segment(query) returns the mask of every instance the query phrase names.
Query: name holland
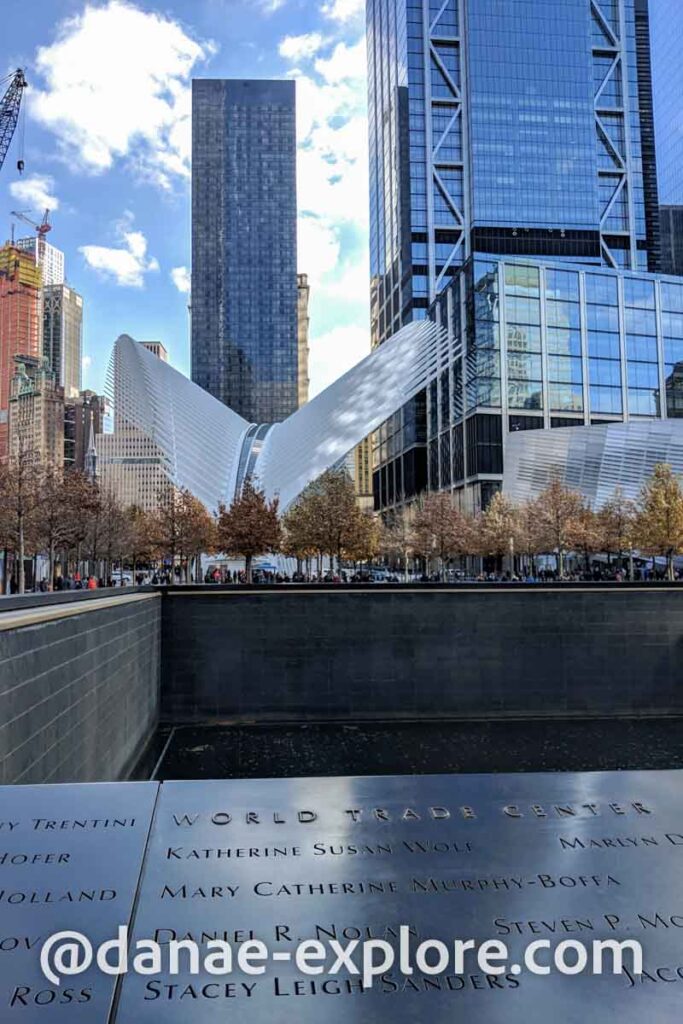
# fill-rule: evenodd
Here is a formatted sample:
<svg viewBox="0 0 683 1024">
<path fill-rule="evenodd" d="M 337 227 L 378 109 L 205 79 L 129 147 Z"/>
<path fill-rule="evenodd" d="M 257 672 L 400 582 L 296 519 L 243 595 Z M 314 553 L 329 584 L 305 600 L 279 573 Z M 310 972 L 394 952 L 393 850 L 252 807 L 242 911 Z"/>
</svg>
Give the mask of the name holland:
<svg viewBox="0 0 683 1024">
<path fill-rule="evenodd" d="M 534 803 L 527 806 L 507 805 L 498 809 L 502 816 L 509 819 L 590 818 L 602 816 L 650 815 L 654 812 L 641 801 L 622 802 L 612 802 L 604 804 L 590 803 L 573 804 L 569 803 L 546 805 Z M 442 806 L 430 806 L 425 808 L 403 807 L 393 810 L 381 807 L 344 809 L 341 814 L 347 823 L 445 821 L 455 819 L 474 820 L 479 817 L 477 809 L 469 805 L 463 805 L 453 809 Z M 239 815 L 234 815 L 228 811 L 217 811 L 209 816 L 210 824 L 221 827 L 239 823 L 253 826 L 290 824 L 311 825 L 319 820 L 318 812 L 308 809 L 294 810 L 289 813 L 248 811 Z M 177 827 L 191 828 L 202 820 L 199 814 L 173 814 L 173 821 Z"/>
</svg>

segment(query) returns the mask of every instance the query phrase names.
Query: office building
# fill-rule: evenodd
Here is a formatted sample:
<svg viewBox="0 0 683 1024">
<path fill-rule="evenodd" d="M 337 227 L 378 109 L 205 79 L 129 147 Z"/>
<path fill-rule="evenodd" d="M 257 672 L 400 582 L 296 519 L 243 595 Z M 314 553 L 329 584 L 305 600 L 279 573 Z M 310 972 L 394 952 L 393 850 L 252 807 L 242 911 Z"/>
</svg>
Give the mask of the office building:
<svg viewBox="0 0 683 1024">
<path fill-rule="evenodd" d="M 665 205 L 660 207 L 661 259 L 663 272 L 672 275 L 683 275 L 683 205 Z"/>
<path fill-rule="evenodd" d="M 505 0 L 368 0 L 371 244 L 371 307 L 373 344 L 380 344 L 401 325 L 423 317 L 473 254 L 573 261 L 625 270 L 657 271 L 659 258 L 658 207 L 648 37 L 648 12 L 645 0 Z M 381 428 L 373 456 L 374 471 L 391 477 L 390 493 L 408 500 L 427 485 L 425 400 L 422 396 Z"/>
<path fill-rule="evenodd" d="M 657 157 L 658 186 L 660 203 L 665 206 L 683 206 L 683 118 L 681 114 L 681 98 L 683 94 L 683 63 L 681 59 L 683 44 L 683 7 L 675 0 L 650 0 L 650 16 L 652 63 L 652 77 Z"/>
<path fill-rule="evenodd" d="M 284 419 L 299 407 L 298 333 L 295 81 L 217 80 L 194 80 L 192 94 L 192 380 L 252 423 L 263 423 Z"/>
<path fill-rule="evenodd" d="M 8 455 L 8 424 L 11 383 L 15 373 L 15 356 L 37 359 L 40 355 L 41 319 L 41 273 L 33 254 L 8 243 L 0 249 L 0 461 Z"/>
<path fill-rule="evenodd" d="M 298 405 L 302 406 L 308 401 L 310 385 L 309 368 L 309 357 L 310 353 L 309 342 L 310 320 L 309 312 L 310 294 L 310 287 L 307 274 L 298 274 Z"/>
<path fill-rule="evenodd" d="M 15 371 L 11 379 L 8 416 L 9 426 L 9 457 L 28 456 L 35 463 L 61 471 L 64 463 L 64 392 L 57 382 L 47 360 L 42 357 L 15 357 Z"/>
<path fill-rule="evenodd" d="M 428 475 L 430 489 L 452 490 L 469 512 L 484 508 L 503 482 L 506 449 L 512 436 L 522 432 L 554 432 L 562 429 L 620 423 L 645 423 L 683 418 L 683 280 L 558 262 L 477 257 L 468 262 L 433 306 L 430 314 L 449 331 L 449 355 L 427 388 Z M 381 470 L 376 502 L 381 505 L 393 505 L 392 476 Z M 538 438 L 528 444 L 562 444 Z"/>
<path fill-rule="evenodd" d="M 66 398 L 76 398 L 81 390 L 82 360 L 83 300 L 77 292 L 64 284 L 43 285 L 42 294 L 43 326 L 42 339 L 43 353 L 58 384 L 63 387 Z"/>
<path fill-rule="evenodd" d="M 650 0 L 653 97 L 654 104 L 660 219 L 662 261 L 661 268 L 664 273 L 683 275 L 683 117 L 681 111 L 683 91 L 683 63 L 680 58 L 683 45 L 683 6 L 675 0 Z"/>
<path fill-rule="evenodd" d="M 105 419 L 108 407 L 106 397 L 85 389 L 77 397 L 65 400 L 64 421 L 64 469 L 75 469 L 82 472 L 88 472 L 89 468 L 88 462 L 90 450 L 95 444 L 95 437 L 104 432 Z"/>
<path fill-rule="evenodd" d="M 65 281 L 65 258 L 63 252 L 46 241 L 44 235 L 38 235 L 19 239 L 15 243 L 18 248 L 31 253 L 41 270 L 43 286 L 63 285 Z"/>
</svg>

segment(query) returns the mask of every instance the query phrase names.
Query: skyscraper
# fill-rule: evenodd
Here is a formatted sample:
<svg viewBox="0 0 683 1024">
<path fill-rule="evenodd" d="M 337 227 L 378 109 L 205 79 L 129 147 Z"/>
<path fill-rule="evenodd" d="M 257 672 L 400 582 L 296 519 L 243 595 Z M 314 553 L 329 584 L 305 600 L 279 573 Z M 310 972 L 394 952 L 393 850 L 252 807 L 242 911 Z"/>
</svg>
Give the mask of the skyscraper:
<svg viewBox="0 0 683 1024">
<path fill-rule="evenodd" d="M 82 369 L 82 338 L 83 298 L 76 292 L 63 283 L 44 286 L 42 291 L 43 305 L 43 355 L 46 359 L 58 385 L 63 387 L 66 399 L 75 398 L 80 393 Z"/>
<path fill-rule="evenodd" d="M 8 243 L 0 251 L 0 460 L 8 455 L 8 419 L 11 384 L 15 371 L 15 356 L 21 356 L 37 359 L 40 355 L 41 272 L 32 253 L 24 251 Z"/>
<path fill-rule="evenodd" d="M 298 400 L 297 242 L 295 86 L 294 81 L 194 80 L 193 84 L 192 201 L 192 380 L 253 423 L 281 421 L 297 409 Z"/>
<path fill-rule="evenodd" d="M 475 253 L 585 262 L 617 269 L 658 270 L 658 209 L 647 32 L 647 0 L 419 0 L 367 0 L 369 74 L 372 340 L 378 345 L 403 324 L 426 316 L 428 307 L 446 289 L 461 265 Z M 375 494 L 387 494 L 387 505 L 416 493 L 426 484 L 426 402 L 423 395 L 379 431 L 374 452 Z"/>
<path fill-rule="evenodd" d="M 309 399 L 310 380 L 309 371 L 309 357 L 310 353 L 309 342 L 310 317 L 309 313 L 310 287 L 307 274 L 298 274 L 298 402 L 299 406 L 306 404 Z"/>
<path fill-rule="evenodd" d="M 17 240 L 16 247 L 32 253 L 41 269 L 43 286 L 64 284 L 65 279 L 65 260 L 63 252 L 51 244 L 41 235 L 27 237 Z"/>
<path fill-rule="evenodd" d="M 683 64 L 681 60 L 681 49 L 683 45 L 683 6 L 675 0 L 652 0 L 650 13 L 653 87 L 658 177 L 662 247 L 662 268 L 666 273 L 683 274 L 683 115 L 681 105 L 683 93 Z"/>
</svg>

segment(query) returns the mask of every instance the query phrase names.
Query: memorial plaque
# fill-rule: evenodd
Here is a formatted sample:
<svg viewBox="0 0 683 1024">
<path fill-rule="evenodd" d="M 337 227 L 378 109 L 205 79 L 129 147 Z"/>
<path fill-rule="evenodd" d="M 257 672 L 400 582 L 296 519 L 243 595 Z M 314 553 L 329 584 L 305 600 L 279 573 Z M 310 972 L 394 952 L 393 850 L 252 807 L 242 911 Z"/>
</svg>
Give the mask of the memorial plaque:
<svg viewBox="0 0 683 1024">
<path fill-rule="evenodd" d="M 77 931 L 96 946 L 116 935 L 119 926 L 127 925 L 131 917 L 158 790 L 157 783 L 103 784 L 0 787 L 0 1020 L 60 1024 L 108 1024 L 116 981 L 93 966 L 86 973 L 51 985 L 40 968 L 40 953 L 45 940 L 61 931 Z"/>
<path fill-rule="evenodd" d="M 312 779 L 171 783 L 162 786 L 144 870 L 132 939 L 153 939 L 168 949 L 170 940 L 225 941 L 236 949 L 247 938 L 265 942 L 270 955 L 264 975 L 192 973 L 182 956 L 180 974 L 145 977 L 129 973 L 121 988 L 116 1024 L 295 1021 L 362 1022 L 531 1022 L 568 1021 L 671 1022 L 683 1019 L 683 772 L 647 772 Z M 645 973 L 593 974 L 536 976 L 519 967 L 527 944 L 548 939 L 553 949 L 538 955 L 539 963 L 550 962 L 556 946 L 567 939 L 585 943 L 591 957 L 594 940 L 631 940 L 642 943 Z M 397 949 L 396 963 L 367 987 L 347 971 L 306 976 L 293 960 L 297 943 L 312 939 L 323 941 L 387 940 Z M 398 956 L 402 925 L 412 957 L 423 941 L 500 940 L 509 947 L 504 974 L 489 973 L 465 955 L 463 969 L 433 975 L 413 964 L 412 974 L 401 973 Z M 425 954 L 427 967 L 440 957 Z"/>
</svg>

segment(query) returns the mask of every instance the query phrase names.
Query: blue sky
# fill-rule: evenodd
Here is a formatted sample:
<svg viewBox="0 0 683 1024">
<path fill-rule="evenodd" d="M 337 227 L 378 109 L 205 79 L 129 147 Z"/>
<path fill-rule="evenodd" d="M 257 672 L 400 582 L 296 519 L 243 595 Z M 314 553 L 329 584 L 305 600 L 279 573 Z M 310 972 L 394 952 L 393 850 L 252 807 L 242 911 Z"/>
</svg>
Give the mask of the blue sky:
<svg viewBox="0 0 683 1024">
<path fill-rule="evenodd" d="M 23 177 L 15 171 L 19 147 L 17 137 L 0 175 L 0 204 L 5 238 L 11 235 L 11 209 L 30 210 L 39 220 L 46 205 L 52 209 L 53 231 L 47 238 L 66 253 L 67 281 L 84 296 L 84 386 L 102 390 L 113 340 L 124 331 L 140 339 L 162 339 L 175 366 L 189 373 L 188 277 L 190 261 L 190 82 L 192 77 L 296 77 L 298 110 L 299 265 L 312 277 L 312 389 L 315 393 L 368 352 L 367 185 L 367 129 L 363 0 L 70 0 L 2 0 L 3 18 L 0 77 L 23 65 L 31 87 L 27 89 Z"/>
</svg>

